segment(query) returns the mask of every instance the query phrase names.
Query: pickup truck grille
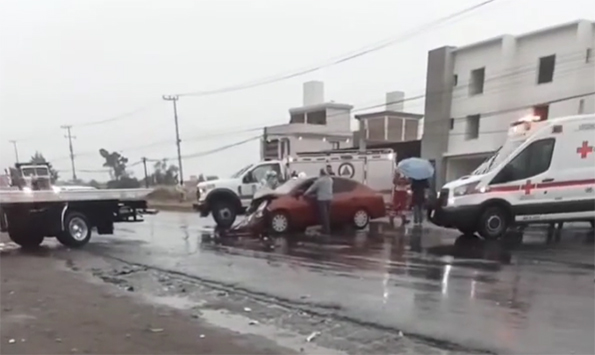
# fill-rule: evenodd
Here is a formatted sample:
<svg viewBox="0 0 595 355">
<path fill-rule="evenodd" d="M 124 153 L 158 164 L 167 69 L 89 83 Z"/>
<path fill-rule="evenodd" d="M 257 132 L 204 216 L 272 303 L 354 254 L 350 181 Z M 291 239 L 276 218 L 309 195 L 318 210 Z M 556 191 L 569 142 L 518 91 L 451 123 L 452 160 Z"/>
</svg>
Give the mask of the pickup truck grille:
<svg viewBox="0 0 595 355">
<path fill-rule="evenodd" d="M 440 192 L 439 201 L 439 205 L 444 207 L 445 206 L 447 205 L 449 196 L 449 189 L 442 189 Z"/>
</svg>

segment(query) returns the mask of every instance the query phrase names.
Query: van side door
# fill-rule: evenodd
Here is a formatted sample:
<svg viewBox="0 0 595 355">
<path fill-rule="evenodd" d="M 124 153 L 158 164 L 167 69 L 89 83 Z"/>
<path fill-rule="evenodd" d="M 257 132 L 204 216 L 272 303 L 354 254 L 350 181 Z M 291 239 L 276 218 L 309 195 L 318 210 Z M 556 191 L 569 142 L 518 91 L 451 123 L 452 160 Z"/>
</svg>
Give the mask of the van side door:
<svg viewBox="0 0 595 355">
<path fill-rule="evenodd" d="M 503 167 L 489 184 L 489 188 L 492 193 L 499 193 L 503 199 L 509 202 L 518 221 L 537 220 L 543 220 L 556 211 L 555 203 L 548 191 L 543 185 L 553 180 L 551 165 L 554 149 L 556 145 L 556 139 L 552 137 L 534 141 L 525 147 L 517 156 L 513 158 Z"/>
</svg>

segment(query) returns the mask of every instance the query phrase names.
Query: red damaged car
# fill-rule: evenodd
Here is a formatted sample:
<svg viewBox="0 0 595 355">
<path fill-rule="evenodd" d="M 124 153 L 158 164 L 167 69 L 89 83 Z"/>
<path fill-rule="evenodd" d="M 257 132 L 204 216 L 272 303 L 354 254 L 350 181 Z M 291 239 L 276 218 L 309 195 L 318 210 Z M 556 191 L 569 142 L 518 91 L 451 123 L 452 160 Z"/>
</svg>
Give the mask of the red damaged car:
<svg viewBox="0 0 595 355">
<path fill-rule="evenodd" d="M 301 179 L 291 179 L 276 189 L 267 191 L 260 191 L 255 195 L 246 220 L 236 228 L 247 228 L 258 233 L 267 232 L 275 234 L 281 234 L 291 232 L 302 232 L 308 227 L 320 224 L 317 214 L 315 197 L 304 196 L 304 192 L 310 187 L 316 178 L 309 178 Z M 364 185 L 353 180 L 339 177 L 333 177 L 333 199 L 331 203 L 331 226 L 341 226 L 350 225 L 357 229 L 364 229 L 372 219 L 380 218 L 386 215 L 385 203 L 382 195 Z"/>
</svg>

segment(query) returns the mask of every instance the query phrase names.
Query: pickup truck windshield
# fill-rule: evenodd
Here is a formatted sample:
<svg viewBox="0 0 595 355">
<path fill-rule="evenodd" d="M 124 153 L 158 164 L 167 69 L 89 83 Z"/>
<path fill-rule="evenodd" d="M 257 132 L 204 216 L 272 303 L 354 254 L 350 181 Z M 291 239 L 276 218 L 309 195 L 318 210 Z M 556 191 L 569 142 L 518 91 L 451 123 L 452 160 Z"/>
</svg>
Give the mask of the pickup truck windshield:
<svg viewBox="0 0 595 355">
<path fill-rule="evenodd" d="M 249 164 L 251 165 L 246 166 L 238 171 L 239 172 L 234 173 L 231 177 L 231 178 L 235 179 L 239 178 L 248 170 L 253 166 L 253 164 Z"/>
</svg>

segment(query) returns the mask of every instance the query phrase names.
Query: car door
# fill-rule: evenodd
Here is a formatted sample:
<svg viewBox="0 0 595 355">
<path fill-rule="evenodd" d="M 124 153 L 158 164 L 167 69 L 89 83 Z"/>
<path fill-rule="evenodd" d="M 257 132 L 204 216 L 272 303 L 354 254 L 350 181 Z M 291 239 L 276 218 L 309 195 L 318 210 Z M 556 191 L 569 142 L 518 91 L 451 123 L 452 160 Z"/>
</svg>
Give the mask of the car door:
<svg viewBox="0 0 595 355">
<path fill-rule="evenodd" d="M 291 197 L 293 200 L 289 211 L 292 222 L 297 228 L 301 227 L 305 228 L 311 226 L 319 224 L 316 201 L 315 197 L 310 196 L 306 196 L 303 194 L 312 184 L 316 178 L 310 178 L 298 186 L 295 190 L 301 193 L 296 193 Z"/>
<path fill-rule="evenodd" d="M 538 220 L 548 220 L 548 214 L 552 213 L 553 196 L 548 187 L 550 182 L 554 181 L 550 167 L 555 146 L 556 138 L 544 138 L 531 143 L 507 164 L 501 170 L 490 183 L 490 190 L 502 193 L 504 198 L 511 203 L 515 215 L 519 221 Z"/>
<path fill-rule="evenodd" d="M 353 191 L 357 188 L 358 184 L 357 182 L 352 180 L 338 177 L 333 177 L 333 198 L 331 204 L 331 220 L 332 224 L 342 224 L 351 220 L 353 216 L 354 210 L 356 207 L 355 198 Z"/>
</svg>

